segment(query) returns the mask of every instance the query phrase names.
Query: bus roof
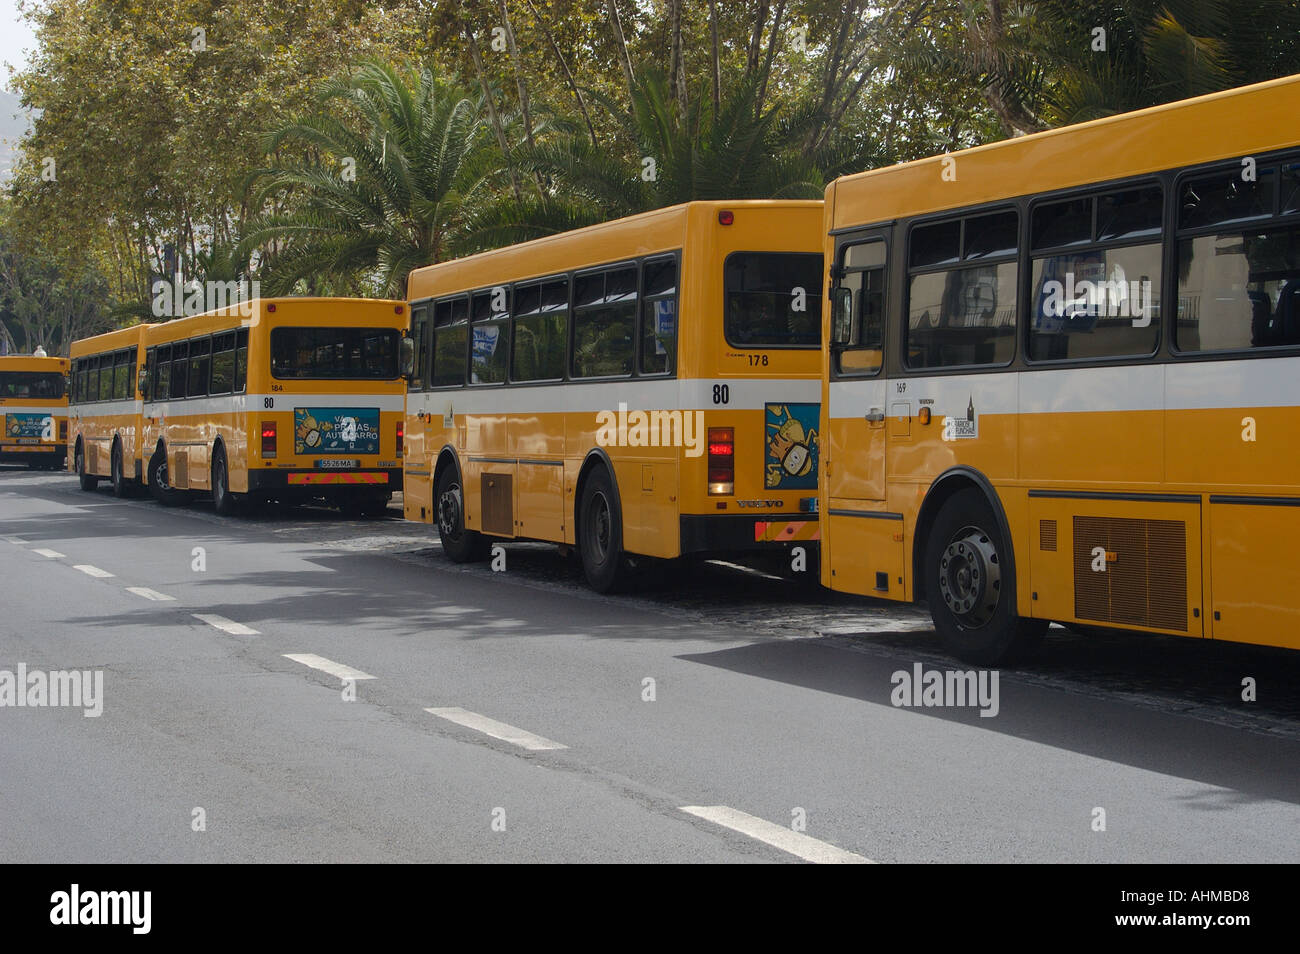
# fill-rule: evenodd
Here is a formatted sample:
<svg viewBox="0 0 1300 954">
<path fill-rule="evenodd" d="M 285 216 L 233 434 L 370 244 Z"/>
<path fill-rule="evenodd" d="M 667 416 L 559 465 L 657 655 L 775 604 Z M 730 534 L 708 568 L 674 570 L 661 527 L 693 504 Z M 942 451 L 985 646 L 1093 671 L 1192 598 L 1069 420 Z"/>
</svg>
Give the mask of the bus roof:
<svg viewBox="0 0 1300 954">
<path fill-rule="evenodd" d="M 59 371 L 66 370 L 69 359 L 55 356 L 40 357 L 27 354 L 11 354 L 9 355 L 0 355 L 0 370 L 13 371 Z"/>
<path fill-rule="evenodd" d="M 691 215 L 710 219 L 716 210 L 769 210 L 821 208 L 822 200 L 713 200 L 688 202 L 609 221 L 414 269 L 408 279 L 408 300 L 414 301 L 446 293 L 462 291 L 561 272 L 587 264 L 593 265 L 681 248 Z"/>
<path fill-rule="evenodd" d="M 1144 175 L 1176 167 L 1269 152 L 1295 143 L 1292 118 L 1300 113 L 1300 74 L 1275 80 L 1086 122 L 839 178 L 828 186 L 826 194 L 828 223 L 831 231 L 886 222 L 900 217 L 978 205 L 999 200 Z"/>
<path fill-rule="evenodd" d="M 73 341 L 70 347 L 70 356 L 74 358 L 89 354 L 93 354 L 138 345 L 144 332 L 151 326 L 145 322 L 107 332 L 94 336 Z"/>
</svg>

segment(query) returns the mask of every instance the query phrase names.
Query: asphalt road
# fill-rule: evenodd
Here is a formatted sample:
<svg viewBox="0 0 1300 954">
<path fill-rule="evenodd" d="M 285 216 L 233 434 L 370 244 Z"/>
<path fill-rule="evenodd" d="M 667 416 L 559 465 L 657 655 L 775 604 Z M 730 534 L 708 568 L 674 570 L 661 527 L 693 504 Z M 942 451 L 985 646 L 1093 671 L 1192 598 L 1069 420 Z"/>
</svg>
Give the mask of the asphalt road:
<svg viewBox="0 0 1300 954">
<path fill-rule="evenodd" d="M 323 508 L 217 518 L 204 503 L 168 511 L 149 501 L 81 493 L 71 477 L 0 468 L 0 679 L 5 671 L 103 670 L 103 715 L 88 719 L 81 708 L 0 707 L 0 859 L 7 861 L 458 861 L 1295 862 L 1299 857 L 1300 654 L 1150 637 L 1083 637 L 1056 630 L 1039 658 L 1022 670 L 999 672 L 997 715 L 983 718 L 976 707 L 898 707 L 890 703 L 896 672 L 960 668 L 941 656 L 923 611 L 846 597 L 713 563 L 636 596 L 600 597 L 584 589 L 572 564 L 547 546 L 507 546 L 505 572 L 443 560 L 430 528 L 390 518 L 350 522 Z M 1242 679 L 1256 679 L 1257 701 L 1241 701 Z"/>
</svg>

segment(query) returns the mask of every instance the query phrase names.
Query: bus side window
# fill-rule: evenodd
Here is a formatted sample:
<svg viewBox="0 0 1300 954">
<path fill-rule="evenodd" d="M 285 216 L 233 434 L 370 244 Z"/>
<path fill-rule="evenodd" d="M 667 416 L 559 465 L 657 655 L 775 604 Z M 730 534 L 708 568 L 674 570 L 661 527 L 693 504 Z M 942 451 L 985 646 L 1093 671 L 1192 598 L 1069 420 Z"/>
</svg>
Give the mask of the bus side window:
<svg viewBox="0 0 1300 954">
<path fill-rule="evenodd" d="M 248 338 L 249 332 L 247 328 L 240 328 L 237 334 L 237 341 L 234 377 L 234 392 L 239 393 L 245 390 L 247 377 L 248 363 Z"/>
<path fill-rule="evenodd" d="M 886 261 L 886 244 L 878 239 L 846 247 L 843 260 L 844 275 L 838 287 L 850 291 L 847 340 L 833 345 L 837 373 L 843 375 L 872 375 L 879 371 L 882 364 Z"/>
<path fill-rule="evenodd" d="M 414 347 L 414 351 L 411 374 L 408 384 L 408 390 L 414 391 L 423 390 L 425 377 L 425 363 L 428 351 L 425 339 L 427 323 L 427 310 L 425 306 L 414 306 L 412 312 L 411 335 Z"/>
<path fill-rule="evenodd" d="M 678 279 L 676 258 L 670 256 L 646 261 L 642 270 L 642 287 L 640 369 L 641 374 L 670 374 L 674 372 L 677 341 L 677 291 Z"/>
</svg>

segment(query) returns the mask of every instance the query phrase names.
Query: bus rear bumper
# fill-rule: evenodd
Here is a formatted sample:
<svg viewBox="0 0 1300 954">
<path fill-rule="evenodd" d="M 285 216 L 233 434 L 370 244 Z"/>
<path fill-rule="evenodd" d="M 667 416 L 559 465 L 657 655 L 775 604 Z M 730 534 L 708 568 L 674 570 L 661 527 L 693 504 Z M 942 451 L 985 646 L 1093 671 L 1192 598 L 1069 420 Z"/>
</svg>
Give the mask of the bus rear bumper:
<svg viewBox="0 0 1300 954">
<path fill-rule="evenodd" d="M 335 471 L 276 469 L 253 469 L 248 472 L 249 493 L 292 493 L 306 496 L 321 495 L 347 495 L 353 493 L 389 493 L 402 491 L 403 477 L 401 468 L 390 469 L 364 469 Z"/>
<path fill-rule="evenodd" d="M 816 514 L 783 515 L 766 513 L 761 515 L 740 514 L 730 515 L 681 515 L 680 520 L 681 551 L 683 555 L 703 556 L 742 552 L 778 552 L 802 545 L 811 557 L 820 551 L 820 526 Z"/>
</svg>

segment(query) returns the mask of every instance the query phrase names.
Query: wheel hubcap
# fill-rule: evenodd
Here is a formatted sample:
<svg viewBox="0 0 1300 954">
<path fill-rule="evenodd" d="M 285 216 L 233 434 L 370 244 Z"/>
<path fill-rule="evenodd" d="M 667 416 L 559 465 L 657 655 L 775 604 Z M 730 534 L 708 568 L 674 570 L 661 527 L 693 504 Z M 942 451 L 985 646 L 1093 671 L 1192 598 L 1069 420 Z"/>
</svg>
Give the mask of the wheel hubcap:
<svg viewBox="0 0 1300 954">
<path fill-rule="evenodd" d="M 939 569 L 939 588 L 946 605 L 963 626 L 978 627 L 988 622 L 996 611 L 1000 595 L 1001 573 L 999 556 L 989 535 L 976 527 L 967 527 L 957 533 L 942 554 Z"/>
<path fill-rule="evenodd" d="M 461 491 L 459 485 L 453 484 L 440 496 L 438 517 L 439 529 L 443 536 L 449 539 L 457 539 L 460 533 L 460 529 L 463 525 L 461 512 Z"/>
<path fill-rule="evenodd" d="M 599 562 L 603 563 L 608 555 L 611 545 L 612 521 L 608 500 L 603 493 L 598 492 L 594 495 L 591 520 L 592 532 L 592 540 Z"/>
</svg>

